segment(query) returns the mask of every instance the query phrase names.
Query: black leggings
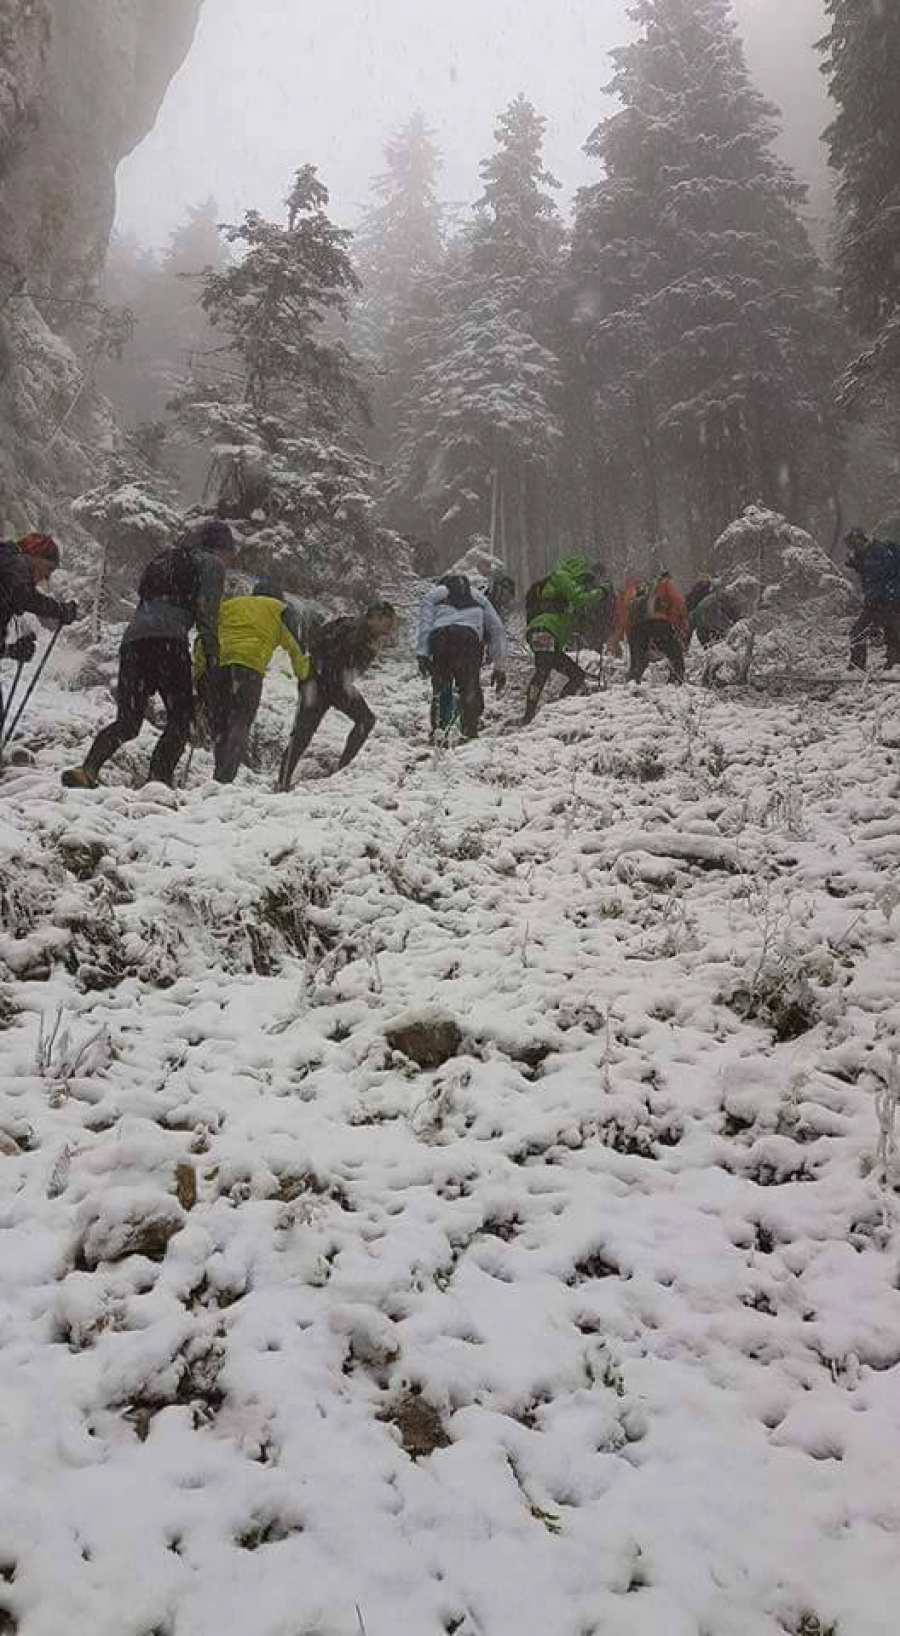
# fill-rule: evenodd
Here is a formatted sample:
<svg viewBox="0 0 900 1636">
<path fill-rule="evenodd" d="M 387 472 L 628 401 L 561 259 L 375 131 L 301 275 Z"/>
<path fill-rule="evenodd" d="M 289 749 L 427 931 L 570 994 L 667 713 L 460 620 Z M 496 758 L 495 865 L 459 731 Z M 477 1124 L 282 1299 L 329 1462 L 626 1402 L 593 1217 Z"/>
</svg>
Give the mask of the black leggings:
<svg viewBox="0 0 900 1636">
<path fill-rule="evenodd" d="M 441 702 L 444 689 L 455 686 L 459 695 L 461 733 L 467 740 L 477 736 L 484 709 L 484 699 L 480 679 L 483 651 L 483 640 L 473 628 L 452 624 L 436 630 L 429 641 L 433 666 L 432 681 L 431 728 L 433 733 L 441 726 Z"/>
<path fill-rule="evenodd" d="M 669 663 L 671 681 L 681 683 L 685 677 L 684 651 L 676 630 L 668 621 L 658 618 L 652 618 L 639 622 L 628 631 L 630 659 L 629 681 L 641 682 L 650 659 L 651 649 L 656 649 Z"/>
<path fill-rule="evenodd" d="M 341 769 L 350 764 L 363 746 L 375 725 L 376 718 L 366 702 L 354 688 L 347 688 L 339 677 L 331 677 L 326 671 L 322 677 L 300 684 L 300 696 L 290 739 L 281 762 L 278 787 L 282 791 L 289 790 L 298 761 L 307 748 L 328 710 L 334 708 L 351 720 L 353 727 L 346 741 L 339 765 Z"/>
<path fill-rule="evenodd" d="M 883 633 L 886 647 L 885 664 L 888 669 L 900 664 L 900 603 L 882 602 L 868 602 L 851 629 L 851 665 L 855 668 L 866 669 L 869 642 L 877 635 Z"/>
<path fill-rule="evenodd" d="M 209 717 L 215 752 L 215 780 L 222 784 L 232 784 L 247 757 L 250 734 L 258 712 L 262 696 L 263 676 L 249 667 L 235 664 L 224 666 L 214 672 L 211 681 L 203 690 L 203 702 Z"/>
<path fill-rule="evenodd" d="M 193 718 L 193 681 L 188 642 L 179 639 L 152 637 L 123 644 L 120 652 L 118 686 L 118 712 L 115 721 L 101 730 L 90 750 L 84 764 L 95 776 L 119 748 L 139 735 L 150 699 L 157 693 L 161 698 L 166 712 L 166 725 L 155 746 L 149 769 L 149 779 L 171 785 L 190 734 Z"/>
<path fill-rule="evenodd" d="M 534 653 L 535 668 L 527 690 L 525 722 L 530 722 L 535 715 L 544 689 L 551 675 L 555 672 L 565 677 L 567 684 L 560 696 L 564 698 L 578 693 L 588 680 L 587 673 L 560 646 L 552 649 L 537 649 Z"/>
</svg>

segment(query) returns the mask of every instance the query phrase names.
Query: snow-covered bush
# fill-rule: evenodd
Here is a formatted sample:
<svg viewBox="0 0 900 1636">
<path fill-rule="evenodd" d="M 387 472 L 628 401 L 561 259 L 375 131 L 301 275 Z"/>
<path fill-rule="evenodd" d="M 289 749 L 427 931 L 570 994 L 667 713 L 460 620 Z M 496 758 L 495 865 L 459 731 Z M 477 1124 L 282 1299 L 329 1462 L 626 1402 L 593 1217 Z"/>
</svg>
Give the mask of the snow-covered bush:
<svg viewBox="0 0 900 1636">
<path fill-rule="evenodd" d="M 752 504 L 725 530 L 712 548 L 711 570 L 747 615 L 759 610 L 788 611 L 804 606 L 812 600 L 827 598 L 837 612 L 843 612 L 850 602 L 850 584 L 813 537 L 777 512 Z"/>
</svg>

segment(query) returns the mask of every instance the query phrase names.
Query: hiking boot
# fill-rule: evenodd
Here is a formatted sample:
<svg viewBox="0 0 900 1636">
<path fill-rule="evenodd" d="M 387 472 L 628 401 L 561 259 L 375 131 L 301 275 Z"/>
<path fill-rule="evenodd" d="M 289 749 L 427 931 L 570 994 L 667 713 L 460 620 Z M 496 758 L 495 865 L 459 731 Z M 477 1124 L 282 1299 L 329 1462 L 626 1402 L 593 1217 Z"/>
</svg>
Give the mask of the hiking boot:
<svg viewBox="0 0 900 1636">
<path fill-rule="evenodd" d="M 99 776 L 84 765 L 66 770 L 63 774 L 61 781 L 64 787 L 93 790 L 99 786 Z"/>
</svg>

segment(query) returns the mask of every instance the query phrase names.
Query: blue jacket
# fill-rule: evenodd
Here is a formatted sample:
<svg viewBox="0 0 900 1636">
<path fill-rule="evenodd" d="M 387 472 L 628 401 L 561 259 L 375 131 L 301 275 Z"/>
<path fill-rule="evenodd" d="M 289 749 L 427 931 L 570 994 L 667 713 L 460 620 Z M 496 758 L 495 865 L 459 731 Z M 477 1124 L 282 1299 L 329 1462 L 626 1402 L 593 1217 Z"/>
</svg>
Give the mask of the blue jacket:
<svg viewBox="0 0 900 1636">
<path fill-rule="evenodd" d="M 873 539 L 856 547 L 848 559 L 848 566 L 859 576 L 864 599 L 866 603 L 900 602 L 900 545 Z"/>
</svg>

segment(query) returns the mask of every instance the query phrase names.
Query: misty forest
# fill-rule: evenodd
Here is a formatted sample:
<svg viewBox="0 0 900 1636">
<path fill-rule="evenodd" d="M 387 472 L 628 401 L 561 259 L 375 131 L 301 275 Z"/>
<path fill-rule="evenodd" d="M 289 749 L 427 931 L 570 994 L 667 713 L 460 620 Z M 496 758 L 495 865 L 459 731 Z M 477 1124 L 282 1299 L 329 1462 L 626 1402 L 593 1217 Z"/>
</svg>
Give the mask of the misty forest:
<svg viewBox="0 0 900 1636">
<path fill-rule="evenodd" d="M 896 1636 L 900 1588 L 900 960 L 900 4 L 893 0 L 464 0 L 453 7 L 362 0 L 0 0 L 0 1636 Z"/>
<path fill-rule="evenodd" d="M 524 587 L 572 552 L 607 559 L 620 570 L 668 564 L 689 575 L 707 566 L 714 541 L 753 502 L 808 530 L 836 557 L 846 526 L 877 523 L 900 499 L 890 382 L 893 251 L 889 214 L 869 216 L 894 157 L 888 136 L 873 154 L 869 122 L 881 119 L 877 85 L 889 99 L 891 51 L 875 64 L 883 18 L 860 22 L 857 40 L 840 10 L 819 53 L 835 92 L 830 220 L 811 212 L 807 189 L 777 149 L 780 115 L 752 81 L 728 5 L 637 6 L 637 37 L 612 56 L 612 110 L 584 135 L 595 178 L 566 205 L 545 158 L 546 114 L 523 93 L 497 113 L 492 145 L 480 164 L 481 192 L 466 208 L 441 200 L 442 154 L 423 108 L 388 133 L 368 204 L 353 234 L 335 224 L 326 177 L 305 164 L 284 178 L 284 208 L 275 220 L 251 207 L 241 221 L 222 225 L 214 198 L 196 202 L 160 256 L 127 237 L 114 240 L 86 342 L 127 435 L 100 487 L 78 504 L 88 529 L 118 532 L 122 485 L 140 484 L 152 511 L 172 501 L 211 505 L 234 521 L 252 548 L 274 553 L 309 591 L 354 568 L 372 575 L 411 546 L 414 566 L 448 567 L 479 537 Z"/>
</svg>

